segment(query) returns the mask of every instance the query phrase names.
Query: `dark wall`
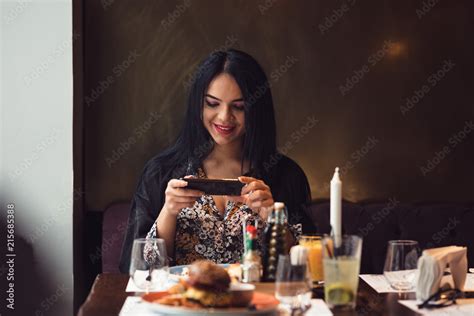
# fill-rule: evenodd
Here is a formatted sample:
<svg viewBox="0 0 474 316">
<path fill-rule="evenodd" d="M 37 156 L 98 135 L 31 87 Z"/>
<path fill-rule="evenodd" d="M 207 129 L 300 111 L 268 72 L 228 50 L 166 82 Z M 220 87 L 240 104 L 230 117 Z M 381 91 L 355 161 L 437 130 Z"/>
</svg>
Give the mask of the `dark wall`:
<svg viewBox="0 0 474 316">
<path fill-rule="evenodd" d="M 144 162 L 174 140 L 183 118 L 186 88 L 199 61 L 214 49 L 234 47 L 247 51 L 258 59 L 271 79 L 277 117 L 279 145 L 304 168 L 311 185 L 313 198 L 328 197 L 328 184 L 336 165 L 343 168 L 344 198 L 354 201 L 370 198 L 395 197 L 401 201 L 420 200 L 474 200 L 474 128 L 473 83 L 473 21 L 471 1 L 322 1 L 157 1 L 85 0 L 84 77 L 85 109 L 85 175 L 86 205 L 88 209 L 101 210 L 112 201 L 129 200 Z M 317 120 L 315 126 L 308 125 L 312 119 Z"/>
</svg>

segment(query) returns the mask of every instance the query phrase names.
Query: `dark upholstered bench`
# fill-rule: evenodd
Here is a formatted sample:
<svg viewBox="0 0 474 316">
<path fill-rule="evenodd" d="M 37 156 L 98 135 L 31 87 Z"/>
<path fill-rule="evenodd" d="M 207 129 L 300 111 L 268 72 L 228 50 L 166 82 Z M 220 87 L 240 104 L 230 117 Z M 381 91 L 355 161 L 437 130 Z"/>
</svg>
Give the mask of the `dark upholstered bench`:
<svg viewBox="0 0 474 316">
<path fill-rule="evenodd" d="M 436 203 L 424 203 L 404 204 L 392 199 L 380 202 L 354 203 L 343 202 L 343 209 L 342 224 L 344 233 L 361 235 L 363 239 L 363 250 L 361 266 L 361 273 L 382 273 L 385 259 L 387 244 L 388 240 L 403 239 L 418 240 L 422 249 L 451 245 L 468 246 L 468 261 L 470 267 L 474 266 L 474 204 Z M 306 211 L 316 225 L 319 233 L 330 233 L 329 222 L 330 206 L 328 201 L 313 202 Z"/>
<path fill-rule="evenodd" d="M 102 272 L 119 273 L 119 263 L 122 245 L 126 231 L 129 213 L 130 205 L 129 203 L 115 203 L 106 208 L 103 215 L 102 232 L 102 244 L 101 248 L 102 252 Z"/>
<path fill-rule="evenodd" d="M 359 234 L 364 238 L 361 268 L 361 273 L 382 273 L 388 241 L 396 239 L 411 239 L 419 241 L 421 248 L 441 247 L 447 245 L 468 246 L 468 259 L 470 268 L 474 266 L 474 204 L 470 203 L 463 204 L 453 203 L 423 203 L 405 204 L 393 199 L 384 201 L 353 203 L 343 202 L 343 233 Z M 103 220 L 102 268 L 104 272 L 118 272 L 118 264 L 129 211 L 129 203 L 119 203 L 112 205 L 105 210 Z M 315 224 L 319 233 L 329 233 L 329 204 L 327 200 L 314 202 L 305 210 Z"/>
</svg>

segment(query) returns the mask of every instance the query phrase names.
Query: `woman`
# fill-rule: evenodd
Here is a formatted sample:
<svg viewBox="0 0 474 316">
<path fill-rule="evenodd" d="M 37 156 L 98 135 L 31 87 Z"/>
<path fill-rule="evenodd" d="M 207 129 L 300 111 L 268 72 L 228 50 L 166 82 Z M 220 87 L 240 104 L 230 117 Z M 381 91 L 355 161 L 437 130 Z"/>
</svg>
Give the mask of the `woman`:
<svg viewBox="0 0 474 316">
<path fill-rule="evenodd" d="M 175 143 L 169 148 L 149 161 L 146 165 L 133 198 L 127 233 L 123 246 L 120 267 L 122 272 L 128 273 L 132 243 L 135 238 L 146 236 L 164 238 L 169 256 L 178 264 L 188 264 L 197 259 L 209 259 L 219 263 L 237 262 L 243 254 L 242 221 L 258 222 L 260 237 L 271 207 L 275 201 L 284 201 L 288 209 L 290 238 L 294 240 L 303 231 L 315 231 L 304 211 L 304 206 L 311 200 L 308 182 L 302 169 L 293 161 L 277 152 L 276 143 L 276 130 L 272 97 L 267 78 L 259 64 L 249 54 L 232 49 L 227 51 L 212 53 L 199 67 L 190 92 L 184 125 Z M 194 190 L 186 189 L 185 177 L 237 178 L 245 184 L 240 197 L 210 196 Z"/>
</svg>

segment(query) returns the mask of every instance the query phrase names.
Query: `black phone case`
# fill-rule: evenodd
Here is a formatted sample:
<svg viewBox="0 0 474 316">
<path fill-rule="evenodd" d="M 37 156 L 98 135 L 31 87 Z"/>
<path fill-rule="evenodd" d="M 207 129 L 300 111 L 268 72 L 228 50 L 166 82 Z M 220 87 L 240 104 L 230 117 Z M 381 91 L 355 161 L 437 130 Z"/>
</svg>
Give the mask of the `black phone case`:
<svg viewBox="0 0 474 316">
<path fill-rule="evenodd" d="M 188 183 L 186 188 L 191 189 L 203 191 L 206 195 L 219 195 L 240 196 L 242 188 L 245 184 L 237 180 L 217 179 L 204 179 L 188 178 L 186 179 L 181 179 Z"/>
</svg>

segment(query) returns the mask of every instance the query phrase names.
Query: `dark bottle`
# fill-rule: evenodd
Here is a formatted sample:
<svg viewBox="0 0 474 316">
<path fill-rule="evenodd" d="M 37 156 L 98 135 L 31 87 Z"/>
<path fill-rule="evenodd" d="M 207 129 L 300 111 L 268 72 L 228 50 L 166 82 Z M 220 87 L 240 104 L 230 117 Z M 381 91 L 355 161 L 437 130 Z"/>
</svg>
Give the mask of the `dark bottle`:
<svg viewBox="0 0 474 316">
<path fill-rule="evenodd" d="M 264 243 L 263 266 L 263 280 L 267 282 L 275 282 L 279 255 L 286 254 L 286 244 L 287 222 L 286 209 L 284 203 L 280 202 L 274 202 L 274 210 L 270 213 L 264 233 Z"/>
</svg>

